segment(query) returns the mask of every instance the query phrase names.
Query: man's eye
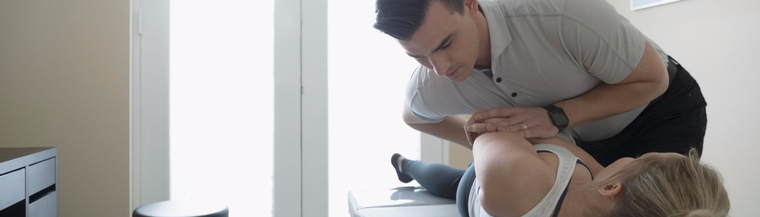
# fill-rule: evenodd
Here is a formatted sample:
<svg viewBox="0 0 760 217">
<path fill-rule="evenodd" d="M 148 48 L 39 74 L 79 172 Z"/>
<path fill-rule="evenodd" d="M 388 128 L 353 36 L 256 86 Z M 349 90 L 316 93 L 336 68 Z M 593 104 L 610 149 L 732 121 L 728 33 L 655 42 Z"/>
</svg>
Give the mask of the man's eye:
<svg viewBox="0 0 760 217">
<path fill-rule="evenodd" d="M 442 47 L 441 48 L 441 49 L 445 49 L 449 47 L 452 43 L 453 42 L 449 41 L 450 42 Z"/>
</svg>

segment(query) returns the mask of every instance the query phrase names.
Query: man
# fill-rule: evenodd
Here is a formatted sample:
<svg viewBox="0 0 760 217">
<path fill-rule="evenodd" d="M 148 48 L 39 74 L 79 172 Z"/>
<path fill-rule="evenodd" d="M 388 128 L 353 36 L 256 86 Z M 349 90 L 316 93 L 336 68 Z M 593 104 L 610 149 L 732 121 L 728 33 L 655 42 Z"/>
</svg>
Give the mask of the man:
<svg viewBox="0 0 760 217">
<path fill-rule="evenodd" d="M 376 28 L 397 39 L 408 54 L 422 65 L 413 72 L 408 85 L 404 121 L 413 128 L 470 148 L 463 127 L 468 120 L 460 114 L 472 114 L 479 108 L 489 109 L 472 115 L 473 121 L 478 122 L 494 117 L 505 118 L 501 122 L 480 124 L 466 130 L 471 133 L 497 130 L 519 132 L 526 138 L 547 138 L 559 136 L 577 144 L 605 166 L 622 157 L 634 157 L 649 152 L 674 152 L 687 153 L 690 147 L 696 147 L 701 153 L 706 124 L 705 102 L 698 85 L 688 72 L 619 14 L 605 0 L 462 0 L 377 0 L 377 19 Z"/>
</svg>

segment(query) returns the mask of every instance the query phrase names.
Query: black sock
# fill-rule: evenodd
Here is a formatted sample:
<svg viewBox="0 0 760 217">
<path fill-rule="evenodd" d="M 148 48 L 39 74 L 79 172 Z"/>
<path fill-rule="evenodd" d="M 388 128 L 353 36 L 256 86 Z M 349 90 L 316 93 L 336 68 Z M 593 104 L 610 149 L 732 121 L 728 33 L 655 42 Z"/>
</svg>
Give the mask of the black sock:
<svg viewBox="0 0 760 217">
<path fill-rule="evenodd" d="M 401 181 L 403 183 L 408 183 L 412 181 L 414 179 L 413 178 L 405 174 L 404 174 L 400 171 L 399 170 L 399 166 L 401 165 L 397 165 L 398 159 L 401 155 L 397 153 L 396 153 L 392 156 L 391 161 L 391 163 L 397 174 L 399 181 Z"/>
</svg>

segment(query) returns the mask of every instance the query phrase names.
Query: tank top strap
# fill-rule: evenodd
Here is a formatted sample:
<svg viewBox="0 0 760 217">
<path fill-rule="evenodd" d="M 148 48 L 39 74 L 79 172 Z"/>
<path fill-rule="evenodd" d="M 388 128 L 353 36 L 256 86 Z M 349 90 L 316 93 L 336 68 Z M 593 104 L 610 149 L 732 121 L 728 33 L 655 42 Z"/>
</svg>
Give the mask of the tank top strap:
<svg viewBox="0 0 760 217">
<path fill-rule="evenodd" d="M 568 187 L 577 163 L 579 159 L 568 150 L 560 146 L 549 144 L 539 144 L 534 146 L 538 152 L 550 152 L 556 155 L 559 161 L 555 181 L 553 186 L 544 198 L 531 210 L 523 216 L 528 217 L 539 217 L 551 216 L 554 214 L 558 204 L 565 194 Z"/>
</svg>

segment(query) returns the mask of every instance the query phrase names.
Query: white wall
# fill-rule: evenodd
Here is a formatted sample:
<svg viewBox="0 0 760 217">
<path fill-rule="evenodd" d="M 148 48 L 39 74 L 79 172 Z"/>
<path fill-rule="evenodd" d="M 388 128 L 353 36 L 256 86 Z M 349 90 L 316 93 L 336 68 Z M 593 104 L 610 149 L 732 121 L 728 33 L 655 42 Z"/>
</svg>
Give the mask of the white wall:
<svg viewBox="0 0 760 217">
<path fill-rule="evenodd" d="M 130 216 L 130 153 L 129 138 L 130 115 L 129 111 L 130 29 L 130 0 L 100 0 L 96 1 L 74 0 L 61 1 L 53 0 L 19 1 L 13 0 L 2 0 L 0 4 L 0 147 L 24 147 L 59 146 L 59 216 L 75 217 Z"/>
<path fill-rule="evenodd" d="M 629 9 L 630 0 L 608 0 L 618 11 L 683 65 L 698 81 L 708 104 L 707 109 L 708 124 L 704 147 L 703 160 L 721 171 L 725 180 L 732 205 L 732 216 L 756 216 L 757 206 L 760 202 L 757 197 L 760 193 L 760 171 L 757 167 L 760 163 L 760 142 L 756 139 L 760 132 L 760 96 L 755 95 L 760 93 L 760 64 L 760 0 L 687 0 L 633 12 Z"/>
</svg>

